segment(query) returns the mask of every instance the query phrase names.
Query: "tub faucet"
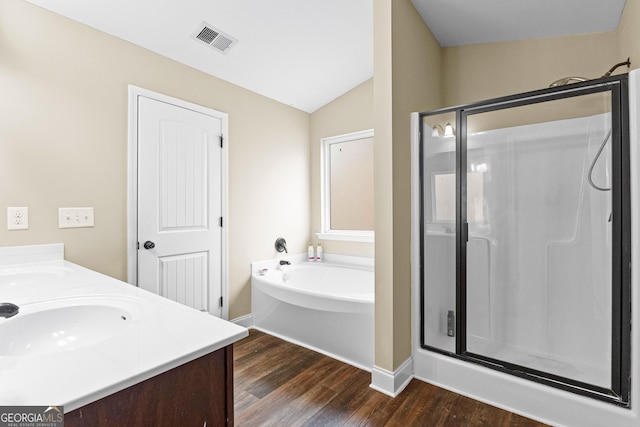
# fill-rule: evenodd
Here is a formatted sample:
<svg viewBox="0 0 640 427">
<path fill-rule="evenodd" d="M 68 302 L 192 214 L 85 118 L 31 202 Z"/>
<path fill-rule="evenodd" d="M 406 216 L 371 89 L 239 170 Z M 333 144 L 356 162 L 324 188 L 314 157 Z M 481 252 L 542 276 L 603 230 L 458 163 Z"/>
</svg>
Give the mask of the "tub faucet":
<svg viewBox="0 0 640 427">
<path fill-rule="evenodd" d="M 4 303 L 0 303 L 0 317 L 7 318 L 9 318 L 15 316 L 19 311 L 19 307 L 16 305 L 11 303 L 5 302 Z"/>
<path fill-rule="evenodd" d="M 278 253 L 279 252 L 283 252 L 283 251 L 288 254 L 287 248 L 286 245 L 286 241 L 284 238 L 280 237 L 276 240 L 275 245 L 275 247 Z"/>
<path fill-rule="evenodd" d="M 280 266 L 287 265 L 291 265 L 291 262 L 286 260 L 280 260 L 279 262 Z"/>
</svg>

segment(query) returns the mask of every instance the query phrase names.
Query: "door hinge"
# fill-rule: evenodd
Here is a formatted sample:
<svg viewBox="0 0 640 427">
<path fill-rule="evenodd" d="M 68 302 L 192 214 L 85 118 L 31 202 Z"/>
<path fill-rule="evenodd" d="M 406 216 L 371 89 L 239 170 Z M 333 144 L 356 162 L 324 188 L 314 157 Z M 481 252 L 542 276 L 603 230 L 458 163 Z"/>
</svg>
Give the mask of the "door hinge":
<svg viewBox="0 0 640 427">
<path fill-rule="evenodd" d="M 139 251 L 140 247 L 139 242 L 137 242 L 137 248 Z"/>
<path fill-rule="evenodd" d="M 223 297 L 221 296 L 219 300 L 219 303 L 220 307 L 223 307 Z"/>
<path fill-rule="evenodd" d="M 219 226 L 222 227 L 223 227 L 223 217 L 220 217 L 219 220 Z"/>
<path fill-rule="evenodd" d="M 221 134 L 219 138 L 220 138 L 220 147 L 223 148 L 224 137 L 225 136 Z"/>
</svg>

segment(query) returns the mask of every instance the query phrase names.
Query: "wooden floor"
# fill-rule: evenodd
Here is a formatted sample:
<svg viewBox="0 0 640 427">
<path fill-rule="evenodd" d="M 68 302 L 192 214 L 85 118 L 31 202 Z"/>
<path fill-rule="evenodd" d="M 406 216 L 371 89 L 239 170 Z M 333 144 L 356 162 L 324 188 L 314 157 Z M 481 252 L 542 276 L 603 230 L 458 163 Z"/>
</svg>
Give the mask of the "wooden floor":
<svg viewBox="0 0 640 427">
<path fill-rule="evenodd" d="M 249 336 L 234 345 L 234 363 L 235 425 L 239 427 L 278 426 L 395 426 L 403 427 L 418 426 L 438 427 L 473 426 L 514 426 L 531 427 L 545 425 L 414 379 L 400 395 L 394 399 L 370 388 L 371 374 L 315 352 L 251 329 Z"/>
</svg>

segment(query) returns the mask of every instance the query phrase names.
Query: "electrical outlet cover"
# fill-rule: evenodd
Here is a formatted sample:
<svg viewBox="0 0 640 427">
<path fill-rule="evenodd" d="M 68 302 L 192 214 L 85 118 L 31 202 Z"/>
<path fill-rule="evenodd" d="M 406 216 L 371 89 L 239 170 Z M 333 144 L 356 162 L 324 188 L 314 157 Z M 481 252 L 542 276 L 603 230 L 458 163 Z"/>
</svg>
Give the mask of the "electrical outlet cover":
<svg viewBox="0 0 640 427">
<path fill-rule="evenodd" d="M 28 229 L 28 207 L 7 207 L 7 230 L 24 230 Z"/>
</svg>

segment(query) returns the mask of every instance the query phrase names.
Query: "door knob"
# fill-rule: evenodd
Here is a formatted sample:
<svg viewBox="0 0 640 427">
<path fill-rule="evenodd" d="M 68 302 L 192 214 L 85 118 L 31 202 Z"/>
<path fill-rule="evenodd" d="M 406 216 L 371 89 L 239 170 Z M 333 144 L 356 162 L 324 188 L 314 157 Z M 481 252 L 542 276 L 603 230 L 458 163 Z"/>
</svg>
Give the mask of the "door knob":
<svg viewBox="0 0 640 427">
<path fill-rule="evenodd" d="M 155 243 L 151 241 L 146 241 L 143 245 L 145 249 L 153 249 L 155 247 Z"/>
</svg>

